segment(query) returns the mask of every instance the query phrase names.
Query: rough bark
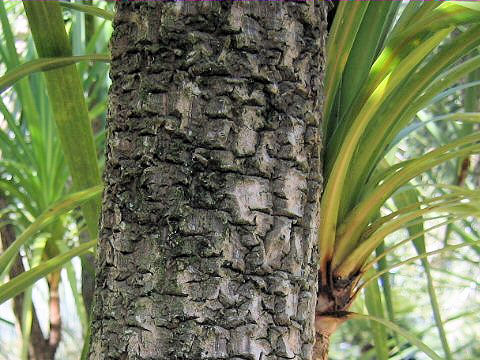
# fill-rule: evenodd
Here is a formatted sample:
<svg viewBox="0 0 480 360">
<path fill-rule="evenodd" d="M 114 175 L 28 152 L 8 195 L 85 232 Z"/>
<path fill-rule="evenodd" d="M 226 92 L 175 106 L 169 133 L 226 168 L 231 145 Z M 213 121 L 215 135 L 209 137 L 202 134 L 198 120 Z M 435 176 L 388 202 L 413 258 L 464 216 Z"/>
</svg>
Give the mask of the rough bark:
<svg viewBox="0 0 480 360">
<path fill-rule="evenodd" d="M 97 273 L 90 359 L 248 359 L 257 360 L 290 359 L 311 359 L 315 336 L 314 324 L 317 283 L 316 227 L 322 182 L 320 158 L 321 139 L 320 132 L 326 13 L 324 2 L 145 2 L 130 1 L 118 3 L 111 48 L 112 56 L 110 106 L 107 127 L 108 135 L 106 156 L 105 187 L 97 262 Z"/>
</svg>

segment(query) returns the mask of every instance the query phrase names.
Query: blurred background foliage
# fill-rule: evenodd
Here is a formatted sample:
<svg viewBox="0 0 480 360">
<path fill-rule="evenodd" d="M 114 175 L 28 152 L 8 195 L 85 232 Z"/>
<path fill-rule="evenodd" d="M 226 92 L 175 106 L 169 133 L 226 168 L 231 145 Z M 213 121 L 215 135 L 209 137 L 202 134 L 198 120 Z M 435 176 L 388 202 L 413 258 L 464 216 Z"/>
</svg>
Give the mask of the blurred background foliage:
<svg viewBox="0 0 480 360">
<path fill-rule="evenodd" d="M 54 119 L 51 102 L 47 92 L 44 75 L 37 71 L 18 81 L 14 86 L 2 92 L 0 106 L 0 208 L 2 223 L 2 246 L 4 250 L 46 210 L 75 189 L 62 149 Z M 88 323 L 88 311 L 93 290 L 93 276 L 92 256 L 84 255 L 81 262 L 77 258 L 65 264 L 63 271 L 57 270 L 45 277 L 16 298 L 1 305 L 0 310 L 0 359 L 51 358 L 55 352 L 58 359 L 79 358 Z M 9 269 L 0 274 L 2 282 L 56 256 L 64 254 L 90 238 L 81 212 L 77 209 L 57 217 L 21 247 L 19 259 L 9 264 Z M 0 18 L 2 30 L 0 40 L 0 74 L 10 72 L 21 64 L 28 64 L 38 57 L 23 5 L 17 1 L 1 1 L 0 6 Z M 88 115 L 94 134 L 99 166 L 103 165 L 106 105 L 109 83 L 107 62 L 80 62 L 77 67 L 83 86 L 82 92 L 88 109 Z M 109 20 L 63 6 L 63 22 L 70 39 L 73 55 L 108 54 L 108 43 L 112 29 Z M 72 4 L 97 6 L 112 12 L 114 3 L 102 1 L 86 1 Z M 61 302 L 50 301 L 59 293 Z"/>
<path fill-rule="evenodd" d="M 36 69 L 0 94 L 0 201 L 1 235 L 3 252 L 27 231 L 33 234 L 20 245 L 19 257 L 0 268 L 0 284 L 8 284 L 9 280 L 37 266 L 53 261 L 49 275 L 30 278 L 14 289 L 8 288 L 9 300 L 0 305 L 0 359 L 79 359 L 88 326 L 88 316 L 93 288 L 92 256 L 82 249 L 83 256 L 69 260 L 81 244 L 93 239 L 78 205 L 94 193 L 78 195 L 62 150 L 44 75 Z M 386 318 L 405 328 L 438 353 L 449 347 L 453 359 L 480 359 L 480 291 L 480 247 L 476 245 L 430 257 L 428 263 L 419 260 L 391 270 L 369 286 L 364 296 L 358 297 L 351 310 Z M 478 131 L 480 107 L 480 71 L 476 70 L 438 95 L 412 119 L 386 157 L 392 164 L 417 157 L 449 141 Z M 381 354 L 386 352 L 388 359 L 408 360 L 428 358 L 418 348 L 398 334 L 364 321 L 347 321 L 334 336 L 331 347 L 331 359 L 382 359 Z M 110 17 L 114 10 L 113 2 L 86 0 L 62 4 L 63 23 L 69 37 L 73 55 L 108 54 L 108 43 L 112 30 Z M 23 5 L 17 1 L 0 1 L 0 74 L 6 74 L 38 57 Z M 105 138 L 104 129 L 109 81 L 106 61 L 83 61 L 75 64 L 81 79 L 90 123 L 94 136 L 99 168 L 102 170 Z M 431 186 L 435 183 L 458 186 L 477 191 L 480 181 L 480 161 L 478 155 L 469 155 L 444 162 L 410 181 L 423 200 L 448 194 L 448 188 Z M 447 223 L 444 218 L 432 216 L 422 219 L 422 229 L 433 228 L 423 236 L 428 252 L 452 244 L 471 243 L 479 240 L 480 227 L 475 216 L 467 216 Z M 422 251 L 408 242 L 392 251 L 378 265 L 377 270 L 418 255 Z M 412 236 L 416 230 L 410 225 L 388 236 L 382 246 L 386 248 Z M 382 207 L 382 215 L 400 208 L 401 198 L 391 198 Z M 41 227 L 36 221 L 49 209 L 54 209 L 59 215 L 42 222 Z M 469 26 L 457 26 L 448 37 L 457 37 L 469 30 Z M 478 54 L 477 50 L 458 61 L 465 61 Z M 397 19 L 405 6 L 405 2 L 396 10 Z M 464 119 L 462 113 L 477 114 Z M 431 57 L 441 49 L 442 44 L 432 52 Z"/>
</svg>

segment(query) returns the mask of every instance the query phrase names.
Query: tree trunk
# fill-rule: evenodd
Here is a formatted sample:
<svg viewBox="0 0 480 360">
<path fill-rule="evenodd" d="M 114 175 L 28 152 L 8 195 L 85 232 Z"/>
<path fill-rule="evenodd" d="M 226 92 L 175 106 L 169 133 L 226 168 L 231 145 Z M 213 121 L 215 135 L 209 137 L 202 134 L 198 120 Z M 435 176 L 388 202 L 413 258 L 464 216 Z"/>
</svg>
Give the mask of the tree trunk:
<svg viewBox="0 0 480 360">
<path fill-rule="evenodd" d="M 112 56 L 110 105 L 107 129 L 108 135 L 101 231 L 98 248 L 96 284 L 90 359 L 311 359 L 315 336 L 314 323 L 317 286 L 317 258 L 316 245 L 319 201 L 322 185 L 320 157 L 321 139 L 320 135 L 326 11 L 324 2 L 233 2 L 215 1 L 185 2 L 118 2 L 111 48 Z"/>
</svg>

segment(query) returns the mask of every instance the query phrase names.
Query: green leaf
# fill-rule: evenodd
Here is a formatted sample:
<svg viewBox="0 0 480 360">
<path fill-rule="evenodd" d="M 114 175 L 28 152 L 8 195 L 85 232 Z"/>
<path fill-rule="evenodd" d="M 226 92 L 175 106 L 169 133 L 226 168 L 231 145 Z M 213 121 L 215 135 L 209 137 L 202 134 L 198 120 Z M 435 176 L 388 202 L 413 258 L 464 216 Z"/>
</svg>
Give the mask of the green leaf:
<svg viewBox="0 0 480 360">
<path fill-rule="evenodd" d="M 34 154 L 42 155 L 42 150 L 37 141 L 41 137 L 40 128 L 40 123 L 41 119 L 35 102 L 35 98 L 28 82 L 26 78 L 14 85 L 21 104 L 21 111 L 23 120 L 26 122 L 32 141 L 32 146 L 34 149 Z M 8 55 L 8 59 L 4 58 L 7 70 L 11 70 L 20 64 L 19 56 L 18 56 L 15 45 L 15 40 L 8 19 L 7 13 L 3 2 L 0 1 L 0 20 L 3 31 L 3 37 L 6 44 L 6 55 Z M 43 162 L 39 161 L 39 166 L 41 166 Z M 8 124 L 11 125 L 12 121 Z"/>
<path fill-rule="evenodd" d="M 460 214 L 469 214 L 473 215 L 471 207 L 458 200 L 453 200 L 449 202 L 432 205 L 423 209 L 410 212 L 391 221 L 382 226 L 365 240 L 337 266 L 334 268 L 335 275 L 342 279 L 346 279 L 357 272 L 361 268 L 368 257 L 373 251 L 383 240 L 386 236 L 395 232 L 403 228 L 413 220 L 421 221 L 421 217 L 428 212 L 444 212 L 449 213 L 456 212 Z M 480 213 L 477 208 L 476 213 Z"/>
<path fill-rule="evenodd" d="M 443 326 L 443 322 L 441 318 L 440 309 L 434 286 L 429 263 L 427 258 L 422 258 L 421 261 L 427 281 L 427 287 L 435 323 L 437 327 L 443 350 L 444 350 L 445 359 L 450 360 L 452 359 L 451 351 L 448 342 L 445 330 Z M 407 230 L 410 236 L 415 237 L 418 233 L 418 236 L 413 241 L 414 247 L 419 255 L 426 253 L 426 247 L 424 234 L 424 227 L 423 222 L 414 224 L 410 224 L 407 226 Z M 417 189 L 411 188 L 406 191 L 404 191 L 394 196 L 394 201 L 397 208 L 402 208 L 417 203 L 419 196 Z"/>
<path fill-rule="evenodd" d="M 389 266 L 389 267 L 383 270 L 378 272 L 374 275 L 365 280 L 362 285 L 359 286 L 358 291 L 363 288 L 372 281 L 376 280 L 379 277 L 385 273 L 390 271 L 396 268 L 415 261 L 434 255 L 440 254 L 449 251 L 456 250 L 456 249 L 468 246 L 476 246 L 480 245 L 480 240 L 469 243 L 463 243 L 452 245 L 444 246 L 443 248 L 433 251 L 424 253 Z"/>
<path fill-rule="evenodd" d="M 72 291 L 76 307 L 77 313 L 79 317 L 82 328 L 82 332 L 85 336 L 87 329 L 89 325 L 87 314 L 85 306 L 81 292 L 79 290 L 77 280 L 77 275 L 71 261 L 67 261 L 64 266 L 66 270 L 69 285 Z M 57 245 L 62 253 L 67 253 L 69 249 L 64 242 L 58 241 Z"/>
<path fill-rule="evenodd" d="M 417 122 L 410 125 L 401 130 L 386 150 L 387 153 L 398 144 L 402 140 L 406 138 L 414 132 L 423 128 L 428 124 L 432 122 L 446 121 L 459 122 L 465 124 L 471 124 L 480 123 L 480 112 L 458 112 L 440 116 L 434 117 L 426 121 Z"/>
<path fill-rule="evenodd" d="M 73 181 L 75 190 L 80 190 L 101 184 L 100 174 L 97 159 L 93 134 L 84 97 L 84 92 L 79 74 L 74 64 L 50 71 L 44 73 L 46 80 L 48 92 L 62 147 Z M 58 2 L 39 2 L 25 1 L 23 2 L 37 51 L 40 57 L 68 57 L 72 55 L 69 40 L 65 30 L 62 13 Z M 100 211 L 100 198 L 95 198 L 81 206 L 92 238 L 96 238 L 98 233 L 97 229 Z"/>
<path fill-rule="evenodd" d="M 59 202 L 50 207 L 31 224 L 0 256 L 0 275 L 2 275 L 10 262 L 12 262 L 16 257 L 21 246 L 40 230 L 60 215 L 69 211 L 88 200 L 98 196 L 102 190 L 102 186 L 97 186 L 92 188 L 69 195 Z"/>
<path fill-rule="evenodd" d="M 6 284 L 0 285 L 0 304 L 12 298 L 23 291 L 34 283 L 48 274 L 60 268 L 73 257 L 82 255 L 87 253 L 90 249 L 96 245 L 96 240 L 91 240 L 93 241 L 86 242 L 67 252 L 57 256 L 47 261 L 43 262 L 37 266 L 19 275 L 8 282 Z"/>
<path fill-rule="evenodd" d="M 384 318 L 384 313 L 381 299 L 381 295 L 379 287 L 377 282 L 372 282 L 369 286 L 365 288 L 364 294 L 365 298 L 365 303 L 368 313 L 373 316 L 381 318 Z M 376 359 L 381 360 L 389 360 L 389 353 L 387 345 L 388 339 L 387 334 L 384 327 L 375 322 L 371 321 L 370 323 L 374 342 L 376 355 Z"/>
<path fill-rule="evenodd" d="M 22 342 L 20 354 L 21 360 L 28 360 L 29 356 L 28 351 L 30 343 L 30 338 L 32 326 L 33 316 L 32 288 L 29 286 L 22 290 L 24 294 L 22 305 L 21 324 L 21 328 Z"/>
<path fill-rule="evenodd" d="M 337 223 L 340 210 L 341 200 L 344 192 L 349 192 L 345 182 L 350 164 L 362 135 L 369 123 L 371 118 L 382 104 L 396 88 L 402 84 L 405 79 L 424 57 L 428 55 L 441 41 L 449 32 L 449 30 L 444 30 L 434 35 L 428 40 L 417 47 L 417 49 L 404 59 L 391 75 L 387 76 L 380 84 L 371 95 L 365 104 L 358 112 L 358 115 L 349 130 L 344 141 L 340 147 L 326 185 L 321 205 L 321 217 L 319 231 L 319 246 L 322 250 L 320 253 L 320 267 L 322 274 L 326 271 L 328 263 L 332 256 L 335 243 Z M 353 113 L 357 113 L 354 109 Z"/>
<path fill-rule="evenodd" d="M 432 86 L 438 77 L 446 77 L 440 72 L 480 44 L 480 38 L 474 34 L 480 31 L 480 25 L 469 32 L 461 35 L 448 43 L 413 75 L 405 84 L 392 93 L 392 96 L 382 107 L 372 120 L 369 129 L 359 143 L 362 153 L 357 153 L 352 162 L 352 166 L 350 170 L 353 180 L 347 192 L 358 193 L 359 189 L 368 178 L 392 141 L 422 107 L 426 105 L 425 100 L 433 97 L 445 87 Z M 458 71 L 449 77 L 458 81 L 458 76 L 464 72 Z M 443 82 L 443 86 L 448 86 L 447 82 Z"/>
<path fill-rule="evenodd" d="M 361 25 L 355 37 L 353 46 L 349 54 L 348 61 L 341 77 L 349 80 L 342 82 L 340 92 L 341 93 L 338 117 L 342 118 L 344 114 L 351 105 L 359 90 L 368 77 L 370 69 L 375 60 L 378 55 L 379 49 L 383 48 L 383 42 L 390 28 L 398 7 L 400 3 L 395 1 L 389 2 L 386 1 L 377 3 L 373 2 L 368 2 L 368 8 L 363 16 Z M 347 127 L 349 119 L 345 118 Z M 335 64 L 337 59 L 334 59 Z"/>
<path fill-rule="evenodd" d="M 348 316 L 349 319 L 353 319 L 374 321 L 379 323 L 402 336 L 415 346 L 422 351 L 432 359 L 435 360 L 444 360 L 438 355 L 429 347 L 414 335 L 390 321 L 389 320 L 368 315 L 354 313 L 350 313 Z"/>
<path fill-rule="evenodd" d="M 0 94 L 18 81 L 24 77 L 40 71 L 47 71 L 67 66 L 83 61 L 96 61 L 109 62 L 110 58 L 109 55 L 92 54 L 91 55 L 75 56 L 64 57 L 46 58 L 39 59 L 30 61 L 30 62 L 17 66 L 15 69 L 8 72 L 0 78 Z"/>
<path fill-rule="evenodd" d="M 449 215 L 446 220 L 439 223 L 424 230 L 420 233 L 418 233 L 394 244 L 380 253 L 377 253 L 375 258 L 370 261 L 363 266 L 362 271 L 366 271 L 372 267 L 375 263 L 379 263 L 383 259 L 389 254 L 399 247 L 404 245 L 414 240 L 430 231 L 453 223 L 461 219 L 461 216 L 457 216 Z M 418 221 L 436 220 L 445 218 L 445 216 L 439 216 L 432 218 L 424 218 Z M 383 271 L 387 269 L 388 265 L 386 265 L 381 268 L 379 267 L 378 271 L 382 271 L 382 274 L 387 274 Z M 473 242 L 476 240 L 472 240 Z"/>
<path fill-rule="evenodd" d="M 352 3 L 341 2 L 337 10 L 327 43 L 327 52 L 329 55 L 327 59 L 325 81 L 326 95 L 324 111 L 326 119 L 330 119 L 325 123 L 327 128 L 332 128 L 335 124 L 328 124 L 333 122 L 329 115 L 331 112 L 336 92 L 340 85 L 341 77 L 347 62 L 364 15 L 368 7 L 368 2 L 350 2 Z"/>
<path fill-rule="evenodd" d="M 372 188 L 376 186 L 372 192 L 364 197 L 358 205 L 349 214 L 339 229 L 335 252 L 334 265 L 340 264 L 351 249 L 355 248 L 364 228 L 384 203 L 394 192 L 407 183 L 413 178 L 418 175 L 445 161 L 470 154 L 480 152 L 480 145 L 475 142 L 480 140 L 480 134 L 471 134 L 434 150 L 419 158 L 405 162 L 403 167 L 399 168 L 393 173 L 386 172 L 386 176 L 381 184 L 373 184 L 368 187 Z M 356 251 L 361 247 L 366 245 L 360 244 Z"/>
<path fill-rule="evenodd" d="M 390 276 L 391 275 L 387 272 L 380 277 L 381 283 L 381 288 L 385 301 L 385 306 L 387 311 L 388 319 L 393 322 L 395 321 L 395 313 L 394 306 L 393 302 L 394 298 L 392 291 L 392 286 Z M 377 262 L 378 271 L 382 271 L 388 267 L 388 263 L 386 257 L 380 257 Z M 385 241 L 377 247 L 376 252 L 377 256 L 385 252 Z M 395 333 L 394 338 L 395 344 L 398 345 L 399 341 L 397 336 Z"/>
<path fill-rule="evenodd" d="M 22 343 L 21 350 L 21 360 L 28 360 L 29 356 L 30 337 L 32 328 L 33 318 L 33 308 L 32 289 L 31 285 L 25 288 L 24 293 L 22 305 L 21 324 Z M 40 239 L 34 248 L 33 255 L 29 265 L 32 267 L 36 266 L 40 263 L 44 248 L 46 243 L 45 239 Z"/>
<path fill-rule="evenodd" d="M 61 1 L 59 3 L 62 7 L 74 10 L 83 12 L 90 15 L 102 18 L 108 20 L 112 21 L 114 18 L 114 14 L 110 12 L 100 8 L 90 5 L 79 4 Z"/>
</svg>

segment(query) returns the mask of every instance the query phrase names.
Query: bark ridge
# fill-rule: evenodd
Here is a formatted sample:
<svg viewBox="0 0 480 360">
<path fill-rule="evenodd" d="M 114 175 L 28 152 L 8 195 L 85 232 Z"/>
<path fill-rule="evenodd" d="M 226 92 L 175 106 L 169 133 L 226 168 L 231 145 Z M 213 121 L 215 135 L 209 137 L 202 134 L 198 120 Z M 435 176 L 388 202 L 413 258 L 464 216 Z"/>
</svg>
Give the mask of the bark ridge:
<svg viewBox="0 0 480 360">
<path fill-rule="evenodd" d="M 318 222 L 318 202 L 322 187 L 320 156 L 321 144 L 320 132 L 326 12 L 324 2 L 144 2 L 130 1 L 118 3 L 112 42 L 112 82 L 107 130 L 108 138 L 100 240 L 98 248 L 96 290 L 90 359 L 249 359 L 254 360 L 311 359 L 315 335 L 314 324 L 317 283 L 316 227 Z"/>
</svg>

